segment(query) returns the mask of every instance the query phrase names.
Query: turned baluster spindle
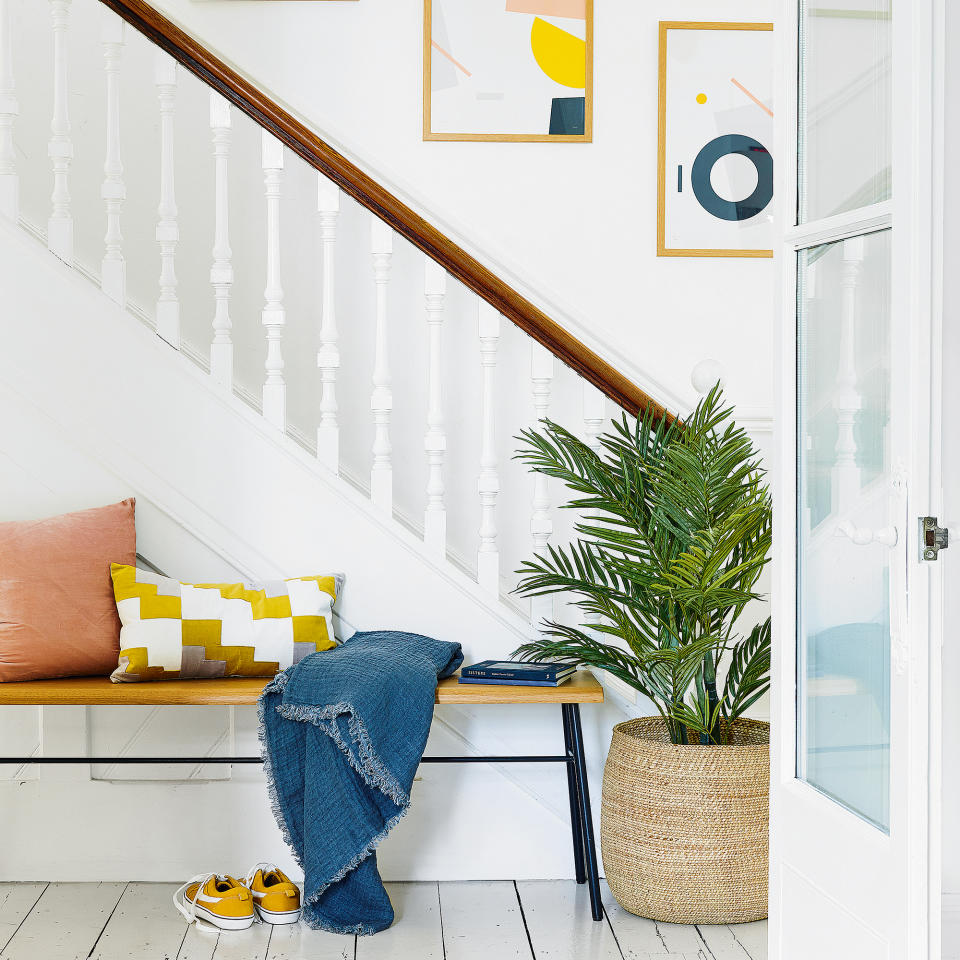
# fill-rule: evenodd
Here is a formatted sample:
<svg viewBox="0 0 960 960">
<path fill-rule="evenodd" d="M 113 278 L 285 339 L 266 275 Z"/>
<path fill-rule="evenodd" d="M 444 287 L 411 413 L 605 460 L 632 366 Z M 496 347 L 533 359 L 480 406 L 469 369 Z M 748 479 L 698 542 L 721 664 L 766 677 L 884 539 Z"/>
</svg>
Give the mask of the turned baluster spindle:
<svg viewBox="0 0 960 960">
<path fill-rule="evenodd" d="M 264 130 L 262 136 L 262 167 L 264 176 L 267 222 L 266 251 L 267 255 L 266 285 L 264 290 L 265 304 L 262 314 L 262 323 L 266 331 L 267 351 L 265 366 L 266 375 L 262 395 L 263 416 L 272 425 L 281 431 L 285 430 L 286 406 L 286 388 L 283 371 L 282 342 L 283 329 L 286 321 L 283 303 L 283 291 L 280 280 L 280 202 L 284 163 L 283 144 Z"/>
<path fill-rule="evenodd" d="M 433 260 L 426 257 L 424 282 L 426 313 L 429 340 L 428 367 L 428 401 L 427 428 L 424 442 L 428 468 L 424 525 L 424 540 L 427 547 L 436 557 L 444 558 L 446 554 L 446 511 L 444 501 L 443 465 L 446 448 L 442 403 L 442 331 L 446 293 L 446 270 Z"/>
<path fill-rule="evenodd" d="M 499 595 L 499 551 L 497 542 L 496 505 L 499 492 L 499 481 L 495 443 L 496 439 L 495 396 L 497 352 L 500 333 L 500 314 L 482 299 L 479 303 L 478 323 L 482 380 L 481 395 L 481 449 L 478 491 L 481 509 L 478 555 L 478 582 L 483 589 L 494 595 Z"/>
<path fill-rule="evenodd" d="M 101 199 L 105 202 L 106 230 L 104 238 L 105 250 L 101 265 L 101 289 L 113 300 L 121 306 L 125 305 L 125 261 L 122 253 L 121 212 L 126 197 L 120 143 L 120 63 L 125 40 L 125 23 L 111 10 L 104 8 L 102 12 L 102 43 L 106 84 L 106 149 L 104 167 L 104 180 L 101 187 Z"/>
<path fill-rule="evenodd" d="M 549 415 L 555 364 L 554 355 L 536 341 L 531 341 L 531 387 L 535 424 L 535 429 L 541 429 L 540 422 Z M 534 487 L 530 528 L 534 553 L 544 553 L 554 529 L 550 510 L 550 497 L 549 478 L 542 473 L 534 473 Z M 554 599 L 552 595 L 532 597 L 530 609 L 531 624 L 538 627 L 546 620 L 554 619 Z"/>
<path fill-rule="evenodd" d="M 0 214 L 16 222 L 19 214 L 19 181 L 17 173 L 13 134 L 13 127 L 19 112 L 13 69 L 13 50 L 10 8 L 10 0 L 0 0 Z"/>
<path fill-rule="evenodd" d="M 582 388 L 582 404 L 585 442 L 598 456 L 602 455 L 602 447 L 598 436 L 603 432 L 606 415 L 606 397 L 595 387 L 587 381 L 583 381 Z M 594 612 L 584 612 L 584 621 L 588 626 L 598 624 L 602 618 Z"/>
<path fill-rule="evenodd" d="M 587 381 L 583 381 L 582 386 L 583 393 L 582 398 L 585 442 L 598 455 L 602 455 L 602 448 L 599 437 L 603 431 L 606 417 L 606 397 L 595 387 Z"/>
<path fill-rule="evenodd" d="M 374 428 L 371 475 L 371 498 L 374 504 L 387 513 L 392 513 L 392 450 L 389 433 L 392 408 L 392 396 L 388 347 L 388 287 L 393 245 L 392 229 L 388 225 L 374 216 L 371 220 L 371 248 L 376 295 L 375 355 L 371 406 Z"/>
<path fill-rule="evenodd" d="M 54 59 L 54 102 L 51 126 L 51 136 L 48 142 L 48 157 L 51 161 L 54 183 L 51 199 L 52 208 L 48 223 L 48 249 L 63 261 L 73 264 L 73 222 L 68 181 L 73 152 L 68 105 L 68 38 L 71 4 L 71 0 L 50 0 L 53 35 Z"/>
<path fill-rule="evenodd" d="M 336 383 L 340 360 L 335 308 L 335 250 L 337 221 L 340 207 L 340 189 L 323 175 L 318 173 L 318 209 L 322 258 L 322 299 L 317 363 L 320 373 L 321 392 L 320 401 L 320 417 L 317 433 L 317 456 L 320 463 L 334 474 L 339 471 L 339 434 Z"/>
<path fill-rule="evenodd" d="M 213 335 L 210 352 L 210 370 L 213 380 L 228 393 L 232 393 L 233 365 L 232 322 L 230 315 L 230 298 L 234 275 L 232 263 L 232 251 L 229 241 L 229 158 L 231 143 L 231 115 L 229 103 L 216 92 L 211 92 L 209 102 L 209 120 L 213 147 L 215 178 L 215 227 L 210 280 L 214 295 L 215 311 L 212 323 Z"/>
<path fill-rule="evenodd" d="M 179 235 L 175 194 L 174 153 L 174 116 L 177 85 L 177 64 L 165 51 L 156 50 L 154 77 L 159 106 L 161 147 L 160 160 L 160 196 L 155 238 L 160 250 L 161 269 L 159 279 L 159 295 L 156 306 L 157 334 L 177 349 L 180 345 L 180 308 L 177 291 L 177 279 L 175 269 L 175 258 Z"/>
</svg>

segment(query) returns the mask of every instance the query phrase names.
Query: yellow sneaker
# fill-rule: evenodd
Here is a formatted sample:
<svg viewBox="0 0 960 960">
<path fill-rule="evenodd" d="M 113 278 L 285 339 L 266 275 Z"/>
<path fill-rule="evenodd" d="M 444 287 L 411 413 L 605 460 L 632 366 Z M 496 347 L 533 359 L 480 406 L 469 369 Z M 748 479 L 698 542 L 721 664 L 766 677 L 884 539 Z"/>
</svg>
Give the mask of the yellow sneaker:
<svg viewBox="0 0 960 960">
<path fill-rule="evenodd" d="M 245 882 L 253 897 L 256 911 L 260 919 L 264 922 L 276 925 L 296 923 L 299 919 L 301 910 L 300 889 L 273 863 L 259 863 L 248 872 Z"/>
<path fill-rule="evenodd" d="M 173 900 L 174 905 L 187 921 L 202 927 L 212 927 L 221 930 L 240 930 L 249 928 L 256 919 L 253 896 L 247 887 L 234 878 L 210 873 L 198 875 L 185 883 L 174 893 Z"/>
</svg>

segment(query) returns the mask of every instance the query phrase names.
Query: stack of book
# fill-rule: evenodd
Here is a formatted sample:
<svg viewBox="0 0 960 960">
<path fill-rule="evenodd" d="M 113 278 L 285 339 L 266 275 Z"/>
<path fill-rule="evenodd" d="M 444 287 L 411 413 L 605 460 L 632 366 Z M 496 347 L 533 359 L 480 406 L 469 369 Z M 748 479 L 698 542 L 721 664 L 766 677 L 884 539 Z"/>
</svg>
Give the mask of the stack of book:
<svg viewBox="0 0 960 960">
<path fill-rule="evenodd" d="M 531 662 L 487 660 L 462 668 L 459 679 L 460 683 L 546 686 L 559 686 L 576 672 L 576 665 L 565 662 Z"/>
</svg>

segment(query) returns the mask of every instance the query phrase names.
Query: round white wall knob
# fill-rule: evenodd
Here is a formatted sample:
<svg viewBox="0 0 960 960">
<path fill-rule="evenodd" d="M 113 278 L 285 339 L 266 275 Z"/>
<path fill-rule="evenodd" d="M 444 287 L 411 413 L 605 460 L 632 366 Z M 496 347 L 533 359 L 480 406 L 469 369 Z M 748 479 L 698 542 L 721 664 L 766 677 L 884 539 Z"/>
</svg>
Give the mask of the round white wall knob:
<svg viewBox="0 0 960 960">
<path fill-rule="evenodd" d="M 693 368 L 691 374 L 691 382 L 698 394 L 703 395 L 709 392 L 719 380 L 722 386 L 725 382 L 724 368 L 720 362 L 709 358 L 705 358 L 697 363 Z"/>
</svg>

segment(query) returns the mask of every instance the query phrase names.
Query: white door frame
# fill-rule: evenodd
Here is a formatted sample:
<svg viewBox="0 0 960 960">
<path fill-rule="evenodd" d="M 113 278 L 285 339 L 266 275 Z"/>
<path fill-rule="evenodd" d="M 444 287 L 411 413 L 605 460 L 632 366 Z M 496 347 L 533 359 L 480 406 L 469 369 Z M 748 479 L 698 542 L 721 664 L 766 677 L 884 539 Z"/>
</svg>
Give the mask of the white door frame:
<svg viewBox="0 0 960 960">
<path fill-rule="evenodd" d="M 796 154 L 798 67 L 798 2 L 783 0 L 777 25 L 776 187 L 779 234 L 784 240 L 775 252 L 779 264 L 775 368 L 778 374 L 774 445 L 774 557 L 772 566 L 774 635 L 771 704 L 770 960 L 779 960 L 783 906 L 779 901 L 783 824 L 778 819 L 778 799 L 800 799 L 812 817 L 843 820 L 853 842 L 878 848 L 887 839 L 797 778 L 795 606 L 796 560 L 796 250 L 815 242 L 826 242 L 893 225 L 892 322 L 909 350 L 912 385 L 909 416 L 912 447 L 908 472 L 905 533 L 908 564 L 905 602 L 910 604 L 911 633 L 892 638 L 894 668 L 906 677 L 907 695 L 891 714 L 891 762 L 899 751 L 898 774 L 911 783 L 904 830 L 896 830 L 889 840 L 898 846 L 896 861 L 929 865 L 929 869 L 910 871 L 903 942 L 908 960 L 940 960 L 940 617 L 940 565 L 918 563 L 917 516 L 939 510 L 939 449 L 926 438 L 939 436 L 939 367 L 942 150 L 943 13 L 941 0 L 893 0 L 893 200 L 797 228 L 795 215 L 797 191 Z"/>
</svg>

